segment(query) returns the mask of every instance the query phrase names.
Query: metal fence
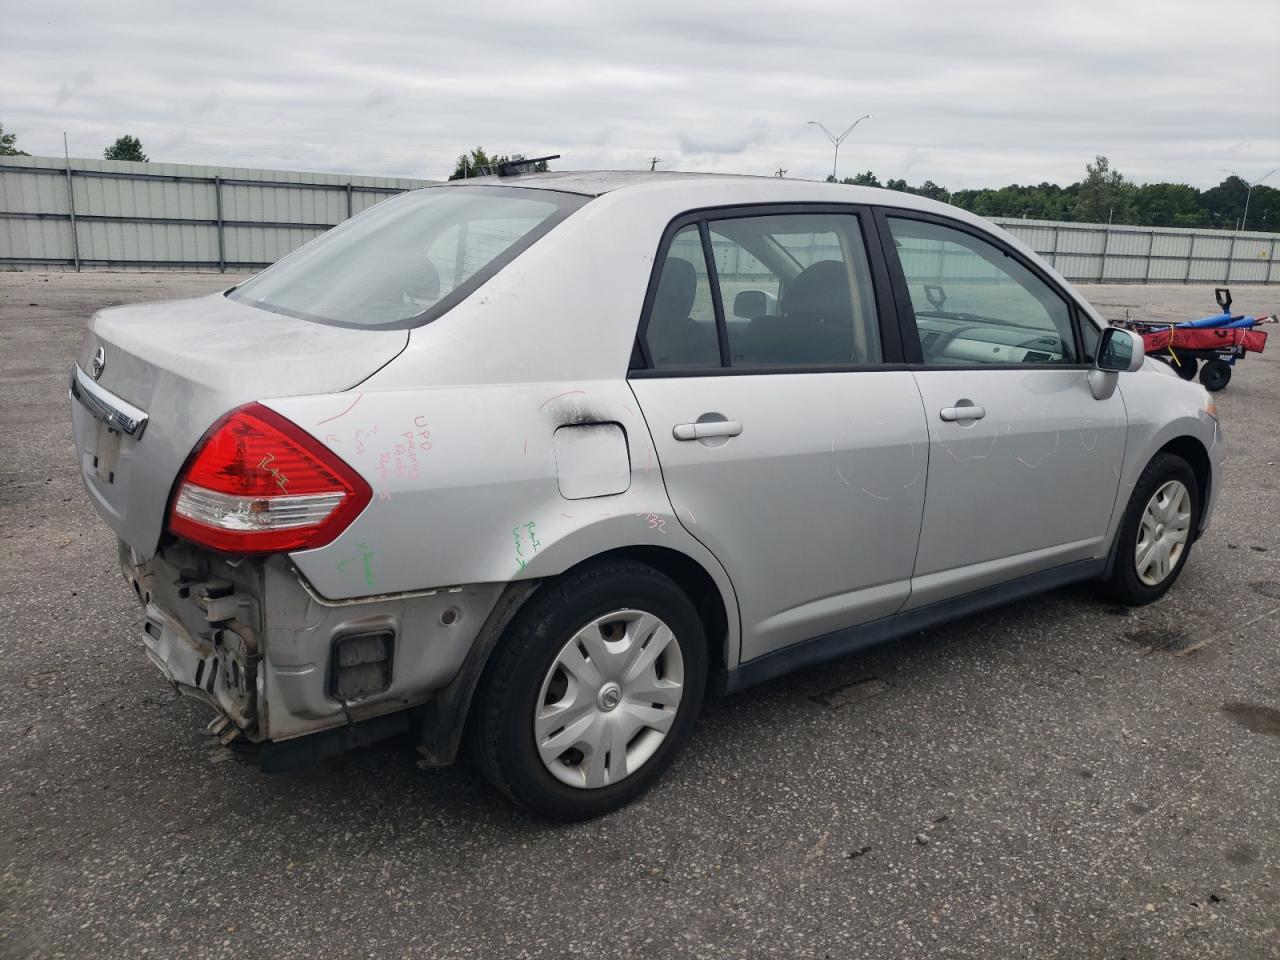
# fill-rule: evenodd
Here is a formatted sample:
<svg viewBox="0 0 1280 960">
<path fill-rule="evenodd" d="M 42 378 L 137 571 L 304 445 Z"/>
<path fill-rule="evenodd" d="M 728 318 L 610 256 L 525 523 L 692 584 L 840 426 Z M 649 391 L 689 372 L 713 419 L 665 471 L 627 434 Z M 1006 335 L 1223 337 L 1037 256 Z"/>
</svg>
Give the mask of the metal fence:
<svg viewBox="0 0 1280 960">
<path fill-rule="evenodd" d="M 423 180 L 116 161 L 35 157 L 4 157 L 0 165 L 0 269 L 64 269 L 250 271 L 265 267 L 322 232 L 383 199 L 429 183 Z"/>
<path fill-rule="evenodd" d="M 0 164 L 0 269 L 166 269 L 244 272 L 263 268 L 331 227 L 387 197 L 431 183 L 423 180 L 116 161 L 5 156 Z M 996 222 L 1035 250 L 1071 281 L 1089 282 L 1280 283 L 1280 234 L 1124 226 L 997 218 Z"/>
<path fill-rule="evenodd" d="M 1018 219 L 993 218 L 995 222 L 1036 251 L 1070 281 L 1102 283 L 1280 283 L 1280 234 L 1075 223 Z"/>
</svg>

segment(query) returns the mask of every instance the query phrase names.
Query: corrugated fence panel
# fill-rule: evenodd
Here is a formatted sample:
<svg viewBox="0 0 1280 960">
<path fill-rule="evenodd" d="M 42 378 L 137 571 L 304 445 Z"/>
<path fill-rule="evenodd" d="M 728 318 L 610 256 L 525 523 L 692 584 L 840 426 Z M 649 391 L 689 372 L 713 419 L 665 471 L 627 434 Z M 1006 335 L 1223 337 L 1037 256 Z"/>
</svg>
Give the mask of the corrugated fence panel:
<svg viewBox="0 0 1280 960">
<path fill-rule="evenodd" d="M 60 158 L 0 157 L 0 268 L 163 269 L 255 269 L 268 265 L 348 217 L 394 195 L 432 182 L 421 180 L 159 163 L 140 163 L 79 159 L 68 162 Z"/>
<path fill-rule="evenodd" d="M 1242 283 L 1255 283 L 1266 282 L 1271 260 L 1276 252 L 1276 243 L 1253 237 L 1245 237 L 1237 241 L 1230 269 L 1229 282 Z"/>
<path fill-rule="evenodd" d="M 1152 254 L 1156 256 L 1184 259 L 1190 255 L 1195 235 L 1184 234 L 1155 233 Z"/>
<path fill-rule="evenodd" d="M 1054 222 L 996 218 L 995 222 L 1036 251 L 1069 280 L 1089 282 L 1200 282 L 1280 283 L 1280 235 L 1259 233 Z"/>
<path fill-rule="evenodd" d="M 212 185 L 196 182 L 88 177 L 74 177 L 76 216 L 105 216 L 127 218 L 174 218 L 214 220 L 216 202 Z"/>
<path fill-rule="evenodd" d="M 325 231 L 318 229 L 242 227 L 226 227 L 226 257 L 228 263 L 249 266 L 274 262 Z"/>
<path fill-rule="evenodd" d="M 69 203 L 67 160 L 43 157 L 1 157 L 0 162 L 0 269 L 77 268 L 86 269 L 233 269 L 240 272 L 264 267 L 336 224 L 394 195 L 432 182 L 410 179 L 160 163 L 139 163 L 86 159 L 70 160 L 74 207 Z M 997 219 L 996 223 L 1041 255 L 1068 279 L 1076 281 L 1280 283 L 1280 234 Z M 933 252 L 903 250 L 914 273 L 931 272 L 947 280 L 983 282 L 981 262 L 969 257 L 951 259 Z M 716 246 L 722 274 L 748 279 L 764 269 L 736 248 Z M 824 255 L 816 249 L 803 252 L 809 258 Z"/>
<path fill-rule="evenodd" d="M 0 211 L 9 212 L 66 214 L 69 209 L 66 176 L 22 172 L 6 169 L 0 177 Z"/>
<path fill-rule="evenodd" d="M 353 215 L 364 211 L 389 198 L 393 194 L 379 193 L 371 193 L 357 192 L 353 194 Z"/>
<path fill-rule="evenodd" d="M 54 261 L 71 260 L 73 252 L 70 220 L 0 219 L 0 265 L 7 259 L 19 257 Z"/>
<path fill-rule="evenodd" d="M 346 218 L 346 189 L 321 189 L 232 185 L 223 185 L 223 215 L 225 220 L 336 225 Z"/>
<path fill-rule="evenodd" d="M 164 262 L 217 263 L 217 227 L 186 224 L 130 223 L 115 221 L 89 221 L 78 225 L 80 244 L 80 257 L 82 261 Z"/>
</svg>

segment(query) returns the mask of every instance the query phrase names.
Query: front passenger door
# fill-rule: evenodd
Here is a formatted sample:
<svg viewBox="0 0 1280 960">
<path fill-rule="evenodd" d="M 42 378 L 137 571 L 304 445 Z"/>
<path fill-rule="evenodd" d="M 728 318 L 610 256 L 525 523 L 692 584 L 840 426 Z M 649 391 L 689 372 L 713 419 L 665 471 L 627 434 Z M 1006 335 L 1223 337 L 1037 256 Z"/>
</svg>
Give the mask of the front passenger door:
<svg viewBox="0 0 1280 960">
<path fill-rule="evenodd" d="M 1125 409 L 1119 392 L 1102 402 L 1094 398 L 1087 380 L 1090 365 L 1070 302 L 1031 264 L 971 226 L 905 211 L 881 218 L 906 344 L 923 401 L 931 441 L 926 501 L 909 609 L 1037 572 L 1106 554 L 1105 533 L 1117 492 L 1126 431 Z"/>
</svg>

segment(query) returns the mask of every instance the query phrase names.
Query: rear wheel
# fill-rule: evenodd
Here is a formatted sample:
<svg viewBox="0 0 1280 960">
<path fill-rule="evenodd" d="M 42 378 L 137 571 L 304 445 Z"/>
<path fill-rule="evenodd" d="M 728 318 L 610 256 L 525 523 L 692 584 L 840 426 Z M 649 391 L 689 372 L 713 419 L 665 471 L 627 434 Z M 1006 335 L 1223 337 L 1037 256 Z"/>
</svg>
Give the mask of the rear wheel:
<svg viewBox="0 0 1280 960">
<path fill-rule="evenodd" d="M 502 792 L 535 812 L 553 819 L 576 821 L 600 815 L 635 798 L 665 771 L 688 739 L 701 704 L 707 671 L 706 639 L 695 608 L 680 588 L 662 573 L 639 563 L 608 563 L 571 574 L 536 597 L 511 626 L 480 691 L 472 738 L 483 772 Z"/>
<path fill-rule="evenodd" d="M 1157 454 L 1144 470 L 1135 486 L 1120 530 L 1112 571 L 1103 587 L 1112 598 L 1131 605 L 1143 605 L 1161 597 L 1176 581 L 1189 555 L 1200 512 L 1198 487 L 1194 473 L 1185 461 L 1173 454 Z"/>
<path fill-rule="evenodd" d="M 1232 368 L 1225 360 L 1215 359 L 1206 362 L 1203 366 L 1200 373 L 1200 382 L 1209 391 L 1216 392 L 1225 388 L 1231 379 Z"/>
<path fill-rule="evenodd" d="M 1195 358 L 1180 358 L 1180 362 L 1170 362 L 1170 365 L 1181 379 L 1189 381 L 1194 379 L 1197 373 L 1198 363 Z"/>
</svg>

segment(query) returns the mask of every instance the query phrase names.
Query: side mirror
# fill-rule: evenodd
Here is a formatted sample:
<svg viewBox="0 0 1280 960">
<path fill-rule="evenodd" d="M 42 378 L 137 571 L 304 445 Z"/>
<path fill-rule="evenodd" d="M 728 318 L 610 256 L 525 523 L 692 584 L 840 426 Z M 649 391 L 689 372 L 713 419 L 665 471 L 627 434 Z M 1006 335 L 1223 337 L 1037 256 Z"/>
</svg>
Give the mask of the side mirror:
<svg viewBox="0 0 1280 960">
<path fill-rule="evenodd" d="M 1109 372 L 1133 372 L 1141 369 L 1144 363 L 1145 353 L 1143 341 L 1134 332 L 1116 327 L 1109 327 L 1102 332 L 1099 344 L 1095 364 L 1098 370 Z"/>
<path fill-rule="evenodd" d="M 733 315 L 743 319 L 755 319 L 765 315 L 769 312 L 767 295 L 764 291 L 756 290 L 745 290 L 740 292 L 735 296 L 733 304 Z"/>
</svg>

